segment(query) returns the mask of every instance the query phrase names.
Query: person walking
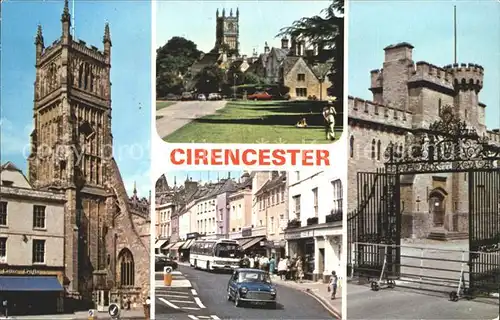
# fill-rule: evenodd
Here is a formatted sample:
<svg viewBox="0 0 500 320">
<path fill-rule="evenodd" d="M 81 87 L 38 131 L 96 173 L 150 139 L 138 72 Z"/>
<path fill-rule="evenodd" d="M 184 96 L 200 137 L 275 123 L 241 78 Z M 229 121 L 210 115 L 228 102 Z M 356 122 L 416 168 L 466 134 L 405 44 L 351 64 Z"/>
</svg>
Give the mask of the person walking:
<svg viewBox="0 0 500 320">
<path fill-rule="evenodd" d="M 260 256 L 258 254 L 255 256 L 254 263 L 254 267 L 255 269 L 259 269 L 260 268 L 259 261 L 260 263 L 259 259 L 260 261 Z"/>
<path fill-rule="evenodd" d="M 324 118 L 326 122 L 325 130 L 326 132 L 326 139 L 331 141 L 335 140 L 335 115 L 337 114 L 334 106 L 334 102 L 336 99 L 335 97 L 333 100 L 329 101 L 328 102 L 327 106 L 324 107 L 322 113 Z"/>
<path fill-rule="evenodd" d="M 249 260 L 249 268 L 252 268 L 253 269 L 255 264 L 255 260 L 254 257 L 250 257 Z"/>
<path fill-rule="evenodd" d="M 337 288 L 338 282 L 338 276 L 337 276 L 335 271 L 332 271 L 332 275 L 331 275 L 328 289 L 331 293 L 331 300 L 334 300 L 336 295 Z"/>
<path fill-rule="evenodd" d="M 287 276 L 287 267 L 288 261 L 287 257 L 285 257 L 280 260 L 278 264 L 278 274 L 283 281 L 286 280 Z"/>
<path fill-rule="evenodd" d="M 304 276 L 303 264 L 302 259 L 299 255 L 296 261 L 295 268 L 296 266 L 296 275 L 295 279 L 298 280 L 299 283 L 302 283 L 302 280 Z"/>
<path fill-rule="evenodd" d="M 275 255 L 271 256 L 271 258 L 269 262 L 269 272 L 271 275 L 275 274 L 276 262 L 275 256 L 273 256 Z"/>
</svg>

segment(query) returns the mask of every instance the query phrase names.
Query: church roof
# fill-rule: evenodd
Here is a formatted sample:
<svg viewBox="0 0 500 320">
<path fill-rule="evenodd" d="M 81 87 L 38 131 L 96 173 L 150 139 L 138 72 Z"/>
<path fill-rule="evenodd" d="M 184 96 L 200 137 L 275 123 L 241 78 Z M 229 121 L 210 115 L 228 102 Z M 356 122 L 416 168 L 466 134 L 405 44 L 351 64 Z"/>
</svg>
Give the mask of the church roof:
<svg viewBox="0 0 500 320">
<path fill-rule="evenodd" d="M 17 171 L 22 173 L 22 170 L 21 170 L 10 161 L 7 161 L 7 162 L 1 165 L 0 170 L 13 171 Z"/>
</svg>

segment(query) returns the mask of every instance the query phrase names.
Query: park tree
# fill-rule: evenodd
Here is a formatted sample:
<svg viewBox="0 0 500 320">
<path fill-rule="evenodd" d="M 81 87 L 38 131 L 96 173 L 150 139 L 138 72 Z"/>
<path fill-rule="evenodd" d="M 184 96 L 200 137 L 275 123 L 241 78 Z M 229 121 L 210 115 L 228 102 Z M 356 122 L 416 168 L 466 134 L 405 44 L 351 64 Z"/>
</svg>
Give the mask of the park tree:
<svg viewBox="0 0 500 320">
<path fill-rule="evenodd" d="M 206 93 L 219 92 L 225 80 L 224 71 L 217 66 L 208 66 L 202 69 L 194 78 L 195 82 L 195 86 L 198 92 Z"/>
<path fill-rule="evenodd" d="M 291 26 L 287 27 L 281 29 L 277 37 L 281 37 L 287 35 L 293 38 L 304 38 L 309 39 L 312 43 L 317 45 L 322 49 L 318 56 L 319 62 L 329 65 L 330 72 L 327 74 L 332 86 L 329 91 L 336 97 L 342 97 L 343 91 L 344 33 L 344 0 L 333 0 L 327 8 L 323 10 L 320 14 L 312 17 L 305 17 L 293 22 Z"/>
<path fill-rule="evenodd" d="M 173 37 L 164 45 L 157 50 L 156 65 L 156 81 L 157 97 L 163 97 L 170 93 L 179 93 L 183 90 L 185 77 L 190 67 L 195 61 L 199 59 L 202 53 L 194 42 L 181 37 Z"/>
</svg>

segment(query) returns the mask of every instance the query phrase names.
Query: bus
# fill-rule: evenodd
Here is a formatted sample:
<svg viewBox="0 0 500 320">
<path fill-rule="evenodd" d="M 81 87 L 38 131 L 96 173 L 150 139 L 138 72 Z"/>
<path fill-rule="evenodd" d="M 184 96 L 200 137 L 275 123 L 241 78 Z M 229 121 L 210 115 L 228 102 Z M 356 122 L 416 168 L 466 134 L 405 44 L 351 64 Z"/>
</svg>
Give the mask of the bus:
<svg viewBox="0 0 500 320">
<path fill-rule="evenodd" d="M 196 269 L 209 270 L 207 271 L 222 270 L 233 270 L 239 267 L 239 263 L 244 254 L 241 247 L 236 240 L 222 239 L 218 239 L 216 240 L 196 240 L 190 249 L 190 266 Z"/>
</svg>

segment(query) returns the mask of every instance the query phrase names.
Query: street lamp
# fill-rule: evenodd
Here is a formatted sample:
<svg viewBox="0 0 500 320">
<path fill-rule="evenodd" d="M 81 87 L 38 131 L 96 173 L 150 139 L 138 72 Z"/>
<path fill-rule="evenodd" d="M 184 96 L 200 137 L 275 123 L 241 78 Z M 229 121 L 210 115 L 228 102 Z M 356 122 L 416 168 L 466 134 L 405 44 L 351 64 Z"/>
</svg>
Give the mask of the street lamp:
<svg viewBox="0 0 500 320">
<path fill-rule="evenodd" d="M 234 73 L 233 74 L 233 98 L 236 99 L 236 80 L 238 77 L 238 75 Z"/>
</svg>

